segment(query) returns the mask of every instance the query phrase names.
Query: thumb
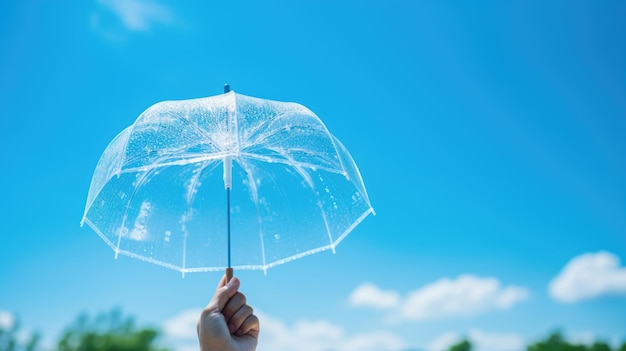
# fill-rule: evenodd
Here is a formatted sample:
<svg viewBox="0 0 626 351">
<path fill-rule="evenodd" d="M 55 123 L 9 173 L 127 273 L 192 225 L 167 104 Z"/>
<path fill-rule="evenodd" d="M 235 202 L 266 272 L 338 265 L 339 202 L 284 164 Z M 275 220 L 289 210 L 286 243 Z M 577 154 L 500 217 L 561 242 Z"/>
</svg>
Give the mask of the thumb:
<svg viewBox="0 0 626 351">
<path fill-rule="evenodd" d="M 240 282 L 238 278 L 234 277 L 227 284 L 220 287 L 216 290 L 212 300 L 209 305 L 214 309 L 216 309 L 221 312 L 224 308 L 226 304 L 237 292 L 240 286 Z"/>
</svg>

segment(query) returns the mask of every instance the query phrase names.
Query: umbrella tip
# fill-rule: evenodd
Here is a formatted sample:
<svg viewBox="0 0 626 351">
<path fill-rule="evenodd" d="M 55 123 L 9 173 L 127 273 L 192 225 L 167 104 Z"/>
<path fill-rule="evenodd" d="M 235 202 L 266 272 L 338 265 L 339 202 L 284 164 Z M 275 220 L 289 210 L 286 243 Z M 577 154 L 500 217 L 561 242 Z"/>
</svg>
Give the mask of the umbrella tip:
<svg viewBox="0 0 626 351">
<path fill-rule="evenodd" d="M 229 84 L 224 84 L 224 93 L 226 93 L 230 92 L 230 88 Z"/>
</svg>

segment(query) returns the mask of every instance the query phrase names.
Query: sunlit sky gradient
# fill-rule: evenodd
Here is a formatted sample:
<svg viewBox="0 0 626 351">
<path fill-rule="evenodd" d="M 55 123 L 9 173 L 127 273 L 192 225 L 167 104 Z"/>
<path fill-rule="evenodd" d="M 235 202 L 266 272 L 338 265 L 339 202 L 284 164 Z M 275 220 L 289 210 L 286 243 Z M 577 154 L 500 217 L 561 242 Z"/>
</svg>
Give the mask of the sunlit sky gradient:
<svg viewBox="0 0 626 351">
<path fill-rule="evenodd" d="M 196 349 L 195 322 L 199 309 L 207 303 L 220 276 L 216 273 L 186 275 L 125 257 L 114 260 L 113 253 L 95 233 L 79 226 L 91 177 L 100 154 L 113 137 L 157 101 L 216 95 L 227 82 L 240 94 L 301 103 L 315 112 L 347 147 L 358 164 L 377 216 L 367 218 L 333 253 L 325 252 L 261 272 L 237 272 L 249 301 L 261 315 L 261 350 L 289 351 L 318 350 L 439 350 L 466 335 L 482 350 L 514 351 L 558 328 L 581 343 L 598 337 L 613 343 L 626 340 L 626 246 L 626 3 L 617 1 L 491 1 L 469 2 L 413 1 L 231 2 L 132 0 L 77 0 L 63 2 L 5 1 L 0 4 L 0 162 L 2 166 L 0 252 L 0 324 L 6 325 L 19 316 L 25 331 L 41 331 L 49 344 L 82 311 L 93 314 L 118 306 L 144 324 L 164 329 L 166 343 L 179 349 Z"/>
</svg>

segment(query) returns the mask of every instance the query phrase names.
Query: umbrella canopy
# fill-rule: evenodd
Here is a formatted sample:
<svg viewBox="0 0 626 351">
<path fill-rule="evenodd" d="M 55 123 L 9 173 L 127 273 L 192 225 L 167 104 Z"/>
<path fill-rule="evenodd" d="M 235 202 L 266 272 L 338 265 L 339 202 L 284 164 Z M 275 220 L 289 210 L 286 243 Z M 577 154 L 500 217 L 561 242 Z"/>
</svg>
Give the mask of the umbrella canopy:
<svg viewBox="0 0 626 351">
<path fill-rule="evenodd" d="M 87 223 L 117 254 L 123 254 L 183 272 L 222 270 L 230 265 L 230 246 L 234 268 L 264 270 L 300 257 L 336 247 L 368 214 L 374 213 L 357 166 L 343 144 L 330 133 L 318 116 L 301 104 L 272 101 L 247 96 L 230 92 L 212 97 L 157 103 L 141 114 L 136 121 L 113 139 L 100 158 L 91 182 L 82 223 Z M 232 187 L 232 195 L 226 196 L 224 190 Z"/>
</svg>

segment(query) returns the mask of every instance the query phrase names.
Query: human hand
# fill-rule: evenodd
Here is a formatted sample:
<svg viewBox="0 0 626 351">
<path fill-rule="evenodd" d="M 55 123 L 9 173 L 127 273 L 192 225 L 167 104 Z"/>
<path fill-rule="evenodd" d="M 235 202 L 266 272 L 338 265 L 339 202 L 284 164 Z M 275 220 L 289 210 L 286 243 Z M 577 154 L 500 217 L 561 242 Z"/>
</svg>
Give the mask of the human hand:
<svg viewBox="0 0 626 351">
<path fill-rule="evenodd" d="M 259 319 L 253 314 L 253 310 L 246 302 L 245 295 L 238 291 L 240 284 L 239 278 L 234 277 L 226 285 L 226 277 L 223 276 L 212 299 L 202 312 L 197 327 L 198 335 L 201 351 L 255 351 L 258 342 L 259 330 Z"/>
</svg>

